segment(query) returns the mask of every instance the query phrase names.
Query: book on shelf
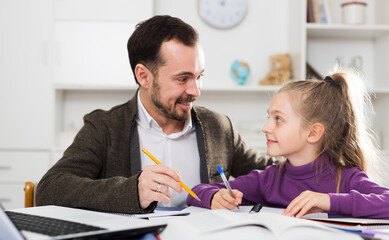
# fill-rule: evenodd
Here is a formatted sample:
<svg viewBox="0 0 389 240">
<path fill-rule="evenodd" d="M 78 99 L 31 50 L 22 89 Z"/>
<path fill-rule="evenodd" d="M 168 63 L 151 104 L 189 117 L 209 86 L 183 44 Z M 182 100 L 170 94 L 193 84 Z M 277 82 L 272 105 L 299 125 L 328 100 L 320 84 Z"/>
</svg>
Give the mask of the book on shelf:
<svg viewBox="0 0 389 240">
<path fill-rule="evenodd" d="M 307 22 L 309 23 L 313 23 L 315 22 L 313 9 L 313 5 L 312 1 L 314 0 L 307 0 Z"/>
<path fill-rule="evenodd" d="M 222 210 L 206 210 L 195 213 L 188 209 L 192 214 L 172 220 L 168 222 L 168 228 L 163 231 L 160 236 L 163 239 L 175 238 L 176 239 L 231 239 L 232 235 L 244 239 L 307 239 L 315 235 L 314 239 L 360 239 L 359 236 L 326 226 L 318 222 L 304 219 L 300 219 L 284 216 L 278 213 L 261 211 L 257 213 L 251 213 Z"/>
<path fill-rule="evenodd" d="M 332 22 L 332 13 L 330 3 L 328 0 L 307 0 L 307 22 L 310 23 L 316 23 L 331 24 Z"/>
</svg>

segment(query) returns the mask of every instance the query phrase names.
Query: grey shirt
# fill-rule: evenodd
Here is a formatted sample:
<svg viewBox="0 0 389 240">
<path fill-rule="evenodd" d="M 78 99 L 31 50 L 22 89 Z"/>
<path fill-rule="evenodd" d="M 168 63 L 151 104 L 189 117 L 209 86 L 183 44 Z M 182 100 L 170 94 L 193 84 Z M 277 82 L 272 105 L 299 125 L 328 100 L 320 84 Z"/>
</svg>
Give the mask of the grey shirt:
<svg viewBox="0 0 389 240">
<path fill-rule="evenodd" d="M 136 94 L 131 100 L 124 104 L 116 106 L 108 111 L 96 110 L 84 116 L 84 125 L 77 134 L 73 142 L 65 152 L 63 156 L 42 178 L 37 187 L 36 200 L 36 205 L 54 205 L 90 209 L 100 211 L 132 213 L 143 213 L 153 211 L 156 206 L 156 202 L 152 203 L 147 209 L 142 209 L 139 202 L 138 187 L 138 178 L 141 172 L 140 152 L 136 125 L 137 107 Z M 225 173 L 227 178 L 231 175 L 235 177 L 249 173 L 252 169 L 263 169 L 268 165 L 272 163 L 267 156 L 261 155 L 258 151 L 248 148 L 236 130 L 227 116 L 214 112 L 202 107 L 195 106 L 191 112 L 192 121 L 196 128 L 196 135 L 200 160 L 200 178 L 202 183 L 217 182 L 221 181 L 217 168 L 217 164 L 221 166 Z"/>
</svg>

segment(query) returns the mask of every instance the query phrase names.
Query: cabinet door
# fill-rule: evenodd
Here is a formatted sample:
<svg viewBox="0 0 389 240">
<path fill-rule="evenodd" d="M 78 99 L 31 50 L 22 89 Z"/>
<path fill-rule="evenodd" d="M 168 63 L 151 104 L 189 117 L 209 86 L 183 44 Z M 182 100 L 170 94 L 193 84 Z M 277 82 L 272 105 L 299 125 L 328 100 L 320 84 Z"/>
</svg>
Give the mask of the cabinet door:
<svg viewBox="0 0 389 240">
<path fill-rule="evenodd" d="M 47 151 L 25 151 L 21 152 L 13 151 L 0 151 L 0 183 L 12 183 L 19 182 L 23 183 L 26 181 L 38 182 L 43 176 L 47 171 L 51 165 L 50 162 L 50 153 Z"/>
<path fill-rule="evenodd" d="M 50 136 L 51 116 L 50 112 L 53 101 L 50 82 L 50 48 L 52 9 L 50 0 L 39 0 L 35 1 L 23 0 L 10 1 L 0 0 L 0 7 L 0 106 L 0 148 L 15 149 L 47 149 L 50 145 Z"/>
<path fill-rule="evenodd" d="M 6 209 L 10 209 L 23 208 L 24 206 L 24 183 L 16 183 L 8 184 L 0 183 L 0 202 L 2 206 Z"/>
<path fill-rule="evenodd" d="M 26 181 L 38 182 L 50 167 L 50 153 L 47 151 L 25 151 L 21 152 L 15 151 L 0 151 L 0 202 L 6 209 L 21 208 L 24 206 L 24 185 Z"/>
</svg>

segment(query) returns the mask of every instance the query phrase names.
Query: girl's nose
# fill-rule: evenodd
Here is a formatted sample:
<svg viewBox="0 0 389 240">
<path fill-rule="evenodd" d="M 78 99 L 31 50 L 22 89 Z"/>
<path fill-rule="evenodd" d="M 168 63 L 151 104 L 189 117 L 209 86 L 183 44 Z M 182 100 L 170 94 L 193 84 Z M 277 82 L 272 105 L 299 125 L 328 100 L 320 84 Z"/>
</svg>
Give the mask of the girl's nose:
<svg viewBox="0 0 389 240">
<path fill-rule="evenodd" d="M 263 133 L 269 133 L 270 131 L 269 124 L 269 120 L 268 120 L 263 127 L 262 130 Z"/>
</svg>

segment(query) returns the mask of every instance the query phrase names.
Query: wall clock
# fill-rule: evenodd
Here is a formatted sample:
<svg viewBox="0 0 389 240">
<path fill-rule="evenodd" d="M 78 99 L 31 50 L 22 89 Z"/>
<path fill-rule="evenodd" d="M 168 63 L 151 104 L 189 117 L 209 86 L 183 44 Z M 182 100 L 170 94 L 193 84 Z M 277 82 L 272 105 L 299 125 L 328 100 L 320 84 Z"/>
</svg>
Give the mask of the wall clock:
<svg viewBox="0 0 389 240">
<path fill-rule="evenodd" d="M 200 15 L 203 20 L 210 25 L 216 28 L 222 29 L 226 29 L 231 28 L 237 25 L 242 21 L 245 16 L 247 12 L 247 0 L 199 0 L 198 5 L 199 3 L 198 10 Z"/>
</svg>

